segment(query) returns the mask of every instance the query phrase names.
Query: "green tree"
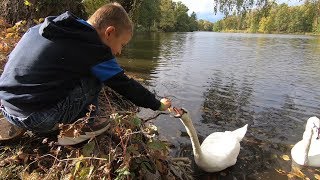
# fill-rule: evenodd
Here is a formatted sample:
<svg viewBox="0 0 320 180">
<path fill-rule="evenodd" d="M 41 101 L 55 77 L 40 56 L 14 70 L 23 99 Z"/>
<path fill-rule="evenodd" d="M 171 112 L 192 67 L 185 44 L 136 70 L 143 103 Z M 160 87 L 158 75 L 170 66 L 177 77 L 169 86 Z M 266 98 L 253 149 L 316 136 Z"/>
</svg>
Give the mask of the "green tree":
<svg viewBox="0 0 320 180">
<path fill-rule="evenodd" d="M 277 32 L 287 32 L 288 26 L 288 22 L 290 22 L 290 17 L 289 12 L 290 14 L 289 8 L 287 4 L 283 3 L 284 4 L 281 4 L 277 10 L 277 11 L 274 21 L 275 19 L 275 25 Z"/>
<path fill-rule="evenodd" d="M 252 8 L 254 7 L 259 9 L 260 8 L 267 8 L 269 4 L 273 2 L 274 1 L 266 0 L 213 0 L 214 4 L 214 11 L 215 13 L 220 12 L 225 13 L 223 14 L 228 15 L 232 12 L 236 12 L 237 14 L 241 14 L 248 11 Z"/>
<path fill-rule="evenodd" d="M 263 17 L 260 19 L 258 32 L 263 33 L 272 33 L 270 32 L 275 31 L 275 27 L 274 22 L 275 16 L 277 12 L 277 6 L 276 4 L 271 8 L 273 9 L 270 9 L 268 14 L 269 14 L 268 16 L 264 17 Z"/>
<path fill-rule="evenodd" d="M 263 33 L 268 32 L 266 31 L 267 23 L 267 17 L 262 17 L 259 23 L 259 27 L 258 32 Z"/>
<path fill-rule="evenodd" d="M 160 16 L 159 29 L 166 32 L 169 31 L 173 31 L 176 23 L 175 12 L 174 13 L 175 3 L 172 2 L 172 0 L 161 0 L 160 5 Z"/>
<path fill-rule="evenodd" d="M 301 29 L 305 32 L 312 32 L 313 26 L 312 28 L 315 19 L 319 18 L 318 13 L 319 10 L 316 8 L 320 8 L 320 5 L 319 1 L 317 2 L 313 2 L 313 3 L 306 1 L 304 5 L 305 6 L 300 6 L 300 10 L 302 14 L 302 20 Z M 317 7 L 318 5 L 319 7 Z"/>
<path fill-rule="evenodd" d="M 117 2 L 122 5 L 131 18 L 134 23 L 137 21 L 137 14 L 140 8 L 140 6 L 143 0 L 83 0 L 81 1 L 85 8 L 87 13 L 90 15 L 94 13 L 98 8 L 105 4 L 112 2 Z M 51 0 L 46 0 L 49 1 L 53 1 Z"/>
<path fill-rule="evenodd" d="M 58 15 L 68 10 L 72 12 L 76 15 L 83 18 L 87 17 L 85 10 L 80 0 L 72 0 L 74 1 L 66 0 L 0 0 L 0 14 L 8 23 L 13 24 L 19 21 L 24 20 L 28 20 L 30 25 L 32 25 L 34 19 L 38 20 L 40 18 L 46 17 L 52 15 Z"/>
<path fill-rule="evenodd" d="M 231 15 L 233 16 L 229 16 L 224 19 L 224 23 L 226 31 L 227 30 L 237 30 L 238 28 L 238 17 L 235 15 Z"/>
<path fill-rule="evenodd" d="M 291 19 L 289 23 L 288 21 L 288 28 L 287 32 L 291 33 L 296 32 L 304 32 L 305 27 L 303 27 L 303 19 L 304 21 L 303 15 L 303 11 L 301 7 L 292 7 L 291 10 Z"/>
<path fill-rule="evenodd" d="M 239 30 L 246 30 L 250 32 L 270 33 L 273 32 L 283 33 L 310 32 L 320 32 L 319 12 L 320 6 L 319 0 L 307 0 L 303 5 L 295 6 L 289 6 L 283 3 L 284 4 L 279 5 L 275 3 L 267 3 L 267 7 L 259 8 L 236 15 L 228 16 L 214 25 L 214 31 L 220 31 L 236 29 Z"/>
<path fill-rule="evenodd" d="M 110 2 L 110 0 L 83 0 L 82 2 L 85 8 L 86 12 L 90 15 L 91 15 L 100 7 L 105 4 Z"/>
<path fill-rule="evenodd" d="M 213 31 L 215 32 L 219 32 L 225 30 L 224 21 L 222 20 L 218 20 L 220 21 L 215 22 L 213 26 Z"/>
<path fill-rule="evenodd" d="M 159 22 L 160 2 L 160 0 L 147 0 L 142 2 L 137 16 L 138 16 L 136 24 L 139 29 L 144 29 L 148 31 L 151 31 L 151 28 L 154 27 L 157 22 Z"/>
<path fill-rule="evenodd" d="M 175 4 L 175 18 L 176 16 L 175 25 L 175 31 L 181 31 L 179 32 L 189 31 L 190 27 L 189 26 L 190 21 L 189 17 L 187 13 L 188 12 L 188 8 L 183 4 L 180 2 L 179 2 Z"/>
<path fill-rule="evenodd" d="M 248 18 L 249 22 L 248 24 L 249 26 L 249 32 L 253 32 L 253 33 L 257 32 L 259 28 L 259 24 L 260 20 L 259 13 L 258 11 L 253 11 L 252 14 L 251 12 L 249 17 L 248 15 L 249 20 Z"/>
<path fill-rule="evenodd" d="M 198 21 L 198 26 L 200 31 L 213 31 L 213 23 L 209 22 L 210 21 L 202 20 L 202 19 Z"/>
<path fill-rule="evenodd" d="M 315 16 L 313 20 L 312 29 L 313 27 L 313 32 L 318 33 L 320 33 L 320 1 L 318 0 L 311 0 L 309 1 L 313 4 L 315 11 L 314 9 L 315 13 Z M 307 2 L 309 2 L 308 0 Z"/>
<path fill-rule="evenodd" d="M 112 2 L 116 2 L 120 3 L 129 15 L 131 19 L 134 23 L 135 25 L 137 21 L 137 20 L 140 7 L 140 6 L 143 1 L 144 0 L 109 0 Z M 93 0 L 95 1 L 97 0 Z"/>
<path fill-rule="evenodd" d="M 190 21 L 189 25 L 190 29 L 188 29 L 192 32 L 193 31 L 197 31 L 198 29 L 197 16 L 195 12 L 192 12 L 191 16 L 190 14 Z"/>
</svg>

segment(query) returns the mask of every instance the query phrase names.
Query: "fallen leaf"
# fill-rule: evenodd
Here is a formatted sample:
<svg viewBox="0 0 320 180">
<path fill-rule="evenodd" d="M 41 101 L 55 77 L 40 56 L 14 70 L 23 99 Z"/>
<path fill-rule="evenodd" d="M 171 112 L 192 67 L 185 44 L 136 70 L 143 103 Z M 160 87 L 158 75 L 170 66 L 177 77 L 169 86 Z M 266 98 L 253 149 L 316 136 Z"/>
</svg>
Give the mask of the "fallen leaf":
<svg viewBox="0 0 320 180">
<path fill-rule="evenodd" d="M 147 146 L 152 149 L 155 150 L 164 150 L 166 147 L 164 143 L 158 140 L 154 140 L 152 141 L 147 143 Z"/>
<path fill-rule="evenodd" d="M 283 155 L 282 158 L 283 160 L 288 161 L 290 160 L 290 157 L 287 155 Z"/>
<path fill-rule="evenodd" d="M 275 171 L 276 171 L 280 174 L 286 174 L 286 172 L 284 170 L 280 169 L 275 169 Z"/>
<path fill-rule="evenodd" d="M 161 162 L 162 161 L 156 160 L 156 165 L 157 169 L 160 173 L 164 174 L 165 170 L 164 172 L 164 168 Z"/>
<path fill-rule="evenodd" d="M 315 174 L 314 176 L 316 180 L 320 180 L 320 175 L 319 174 Z"/>
<path fill-rule="evenodd" d="M 294 178 L 294 175 L 290 174 L 287 174 L 287 177 L 290 179 Z"/>
<path fill-rule="evenodd" d="M 92 141 L 88 143 L 83 147 L 82 152 L 84 156 L 89 157 L 90 157 L 94 150 L 95 146 L 95 143 L 96 142 Z"/>
<path fill-rule="evenodd" d="M 80 160 L 76 162 L 75 165 L 75 166 L 73 170 L 73 176 L 77 176 L 76 175 L 78 172 L 80 168 L 81 164 L 82 161 Z M 81 159 L 81 158 L 80 157 L 80 159 Z"/>
<path fill-rule="evenodd" d="M 5 37 L 6 38 L 10 38 L 14 37 L 14 33 L 7 33 Z"/>
<path fill-rule="evenodd" d="M 304 178 L 305 176 L 303 172 L 301 172 L 301 170 L 297 167 L 293 167 L 292 171 L 291 175 L 292 174 L 300 178 Z"/>
<path fill-rule="evenodd" d="M 44 138 L 42 142 L 44 144 L 48 142 L 48 138 Z"/>
</svg>

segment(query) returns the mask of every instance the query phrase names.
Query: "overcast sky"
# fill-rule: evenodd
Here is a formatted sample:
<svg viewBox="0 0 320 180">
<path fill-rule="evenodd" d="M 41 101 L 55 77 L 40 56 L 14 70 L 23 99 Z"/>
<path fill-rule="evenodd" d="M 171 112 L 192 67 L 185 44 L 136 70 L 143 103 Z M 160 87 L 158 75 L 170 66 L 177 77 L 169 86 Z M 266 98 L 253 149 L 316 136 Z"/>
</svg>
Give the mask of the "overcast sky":
<svg viewBox="0 0 320 180">
<path fill-rule="evenodd" d="M 181 1 L 184 4 L 189 8 L 189 13 L 190 15 L 193 11 L 196 12 L 198 20 L 199 19 L 203 19 L 208 20 L 212 22 L 214 22 L 223 18 L 223 15 L 219 13 L 216 15 L 214 15 L 213 10 L 213 0 L 172 0 L 175 2 Z M 287 1 L 283 0 L 277 0 L 276 2 L 280 3 L 284 3 L 284 2 L 290 5 L 296 5 L 303 4 L 303 1 L 301 0 L 291 0 Z"/>
</svg>

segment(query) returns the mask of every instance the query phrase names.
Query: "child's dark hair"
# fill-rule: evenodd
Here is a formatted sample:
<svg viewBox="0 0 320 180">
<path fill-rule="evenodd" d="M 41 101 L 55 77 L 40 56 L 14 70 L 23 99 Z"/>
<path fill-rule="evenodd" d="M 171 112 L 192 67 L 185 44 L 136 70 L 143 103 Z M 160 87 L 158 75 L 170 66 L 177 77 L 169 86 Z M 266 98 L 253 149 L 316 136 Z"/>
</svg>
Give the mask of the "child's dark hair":
<svg viewBox="0 0 320 180">
<path fill-rule="evenodd" d="M 128 30 L 132 32 L 133 32 L 133 24 L 124 8 L 118 3 L 110 3 L 101 7 L 97 10 L 95 12 L 89 19 L 89 21 L 93 26 L 99 30 L 101 30 L 106 27 L 109 26 L 114 26 L 119 34 L 123 30 Z"/>
</svg>

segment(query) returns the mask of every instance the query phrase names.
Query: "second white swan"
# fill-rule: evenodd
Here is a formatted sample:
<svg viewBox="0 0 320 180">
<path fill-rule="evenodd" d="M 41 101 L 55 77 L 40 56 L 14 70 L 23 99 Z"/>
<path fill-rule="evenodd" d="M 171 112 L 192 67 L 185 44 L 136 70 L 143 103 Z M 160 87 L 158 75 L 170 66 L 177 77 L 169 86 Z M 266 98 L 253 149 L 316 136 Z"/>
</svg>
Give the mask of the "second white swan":
<svg viewBox="0 0 320 180">
<path fill-rule="evenodd" d="M 300 165 L 316 167 L 320 167 L 320 120 L 316 117 L 310 117 L 307 122 L 306 126 L 305 131 L 303 134 L 303 139 L 294 145 L 294 146 L 291 151 L 291 155 L 293 160 L 298 164 Z"/>
</svg>

